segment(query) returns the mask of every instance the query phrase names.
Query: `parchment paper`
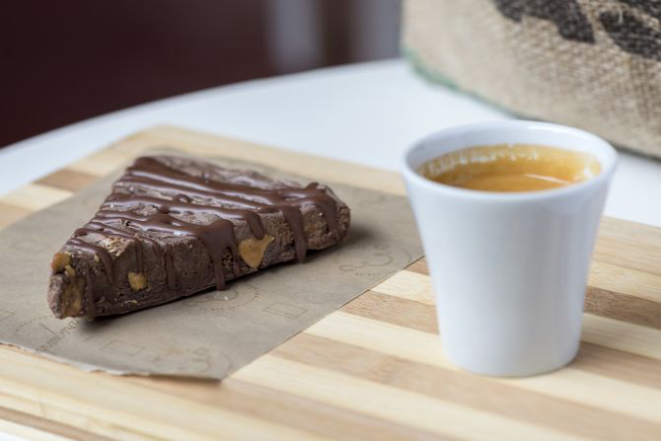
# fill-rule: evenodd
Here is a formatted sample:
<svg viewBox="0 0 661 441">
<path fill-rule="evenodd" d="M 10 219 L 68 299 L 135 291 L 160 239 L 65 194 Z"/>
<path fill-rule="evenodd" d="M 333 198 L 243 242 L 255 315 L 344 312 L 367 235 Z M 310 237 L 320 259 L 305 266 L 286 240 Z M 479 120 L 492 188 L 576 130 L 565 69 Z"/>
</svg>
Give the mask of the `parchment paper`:
<svg viewBox="0 0 661 441">
<path fill-rule="evenodd" d="M 46 298 L 50 259 L 75 229 L 89 220 L 108 193 L 112 182 L 122 173 L 122 169 L 63 202 L 32 215 L 0 231 L 0 342 L 13 345 L 92 371 L 97 370 L 120 374 L 156 374 L 220 379 L 272 349 L 420 257 L 422 252 L 412 214 L 406 198 L 325 181 L 353 210 L 350 237 L 338 246 L 309 254 L 304 264 L 283 264 L 231 282 L 227 291 L 212 290 L 160 306 L 124 315 L 90 321 L 83 319 L 55 319 L 48 308 Z M 276 171 L 252 164 L 239 166 L 263 171 L 273 176 L 285 176 Z M 237 166 L 237 161 L 217 160 L 221 165 Z"/>
</svg>

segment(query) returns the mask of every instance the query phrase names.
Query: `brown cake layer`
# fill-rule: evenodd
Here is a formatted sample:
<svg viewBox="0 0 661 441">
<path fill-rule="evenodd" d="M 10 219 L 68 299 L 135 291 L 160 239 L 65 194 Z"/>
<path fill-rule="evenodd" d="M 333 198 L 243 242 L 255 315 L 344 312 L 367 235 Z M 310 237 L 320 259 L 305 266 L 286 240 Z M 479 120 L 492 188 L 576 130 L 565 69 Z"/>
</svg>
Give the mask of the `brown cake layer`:
<svg viewBox="0 0 661 441">
<path fill-rule="evenodd" d="M 296 259 L 302 261 L 308 249 L 317 250 L 336 244 L 347 236 L 350 220 L 350 210 L 328 187 L 313 183 L 304 187 L 293 181 L 274 180 L 253 171 L 226 169 L 206 162 L 175 156 L 140 157 L 113 186 L 112 191 L 92 220 L 76 231 L 53 258 L 48 297 L 49 306 L 57 318 L 85 316 L 89 318 L 124 313 L 160 304 L 213 287 L 223 289 L 228 281 L 275 264 Z"/>
</svg>

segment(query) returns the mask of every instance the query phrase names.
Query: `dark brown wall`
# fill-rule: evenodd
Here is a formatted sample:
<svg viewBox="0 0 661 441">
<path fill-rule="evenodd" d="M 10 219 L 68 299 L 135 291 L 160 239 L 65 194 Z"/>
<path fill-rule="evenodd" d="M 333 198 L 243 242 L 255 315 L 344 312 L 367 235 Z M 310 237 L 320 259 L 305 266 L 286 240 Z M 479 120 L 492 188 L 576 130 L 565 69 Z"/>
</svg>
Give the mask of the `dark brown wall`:
<svg viewBox="0 0 661 441">
<path fill-rule="evenodd" d="M 359 18 L 367 11 L 378 18 L 383 11 L 392 20 L 381 20 L 392 38 L 383 40 L 383 28 L 378 34 L 378 42 L 389 40 L 395 55 L 397 42 L 397 18 L 393 12 L 398 6 L 398 0 L 293 0 L 287 4 L 274 0 L 9 0 L 1 4 L 0 20 L 0 147 L 43 132 L 87 118 L 153 100 L 204 88 L 301 69 L 384 57 L 383 47 L 372 54 L 352 50 L 352 45 L 369 31 Z M 318 31 L 317 56 L 303 67 L 289 67 L 273 62 L 273 32 L 279 32 L 270 20 L 278 7 L 288 19 L 285 27 L 294 29 L 295 43 L 300 42 L 296 29 L 301 20 L 310 20 Z M 312 2 L 313 17 L 299 14 L 301 5 L 310 6 L 299 2 Z"/>
<path fill-rule="evenodd" d="M 19 1 L 4 3 L 0 21 L 0 73 L 2 130 L 0 134 L 0 146 L 85 118 L 163 97 L 217 85 L 271 74 L 264 43 L 264 20 L 261 1 L 213 0 L 117 0 Z"/>
</svg>

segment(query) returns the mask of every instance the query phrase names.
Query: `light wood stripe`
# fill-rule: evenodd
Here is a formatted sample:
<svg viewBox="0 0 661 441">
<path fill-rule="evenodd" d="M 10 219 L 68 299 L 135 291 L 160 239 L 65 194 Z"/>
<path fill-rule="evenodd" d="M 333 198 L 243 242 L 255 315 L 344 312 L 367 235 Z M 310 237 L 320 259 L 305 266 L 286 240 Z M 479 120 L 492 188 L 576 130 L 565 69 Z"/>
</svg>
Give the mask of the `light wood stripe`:
<svg viewBox="0 0 661 441">
<path fill-rule="evenodd" d="M 4 203 L 32 212 L 40 210 L 63 200 L 71 196 L 72 192 L 38 184 L 28 184 L 3 196 L 0 200 Z"/>
<path fill-rule="evenodd" d="M 603 216 L 600 222 L 600 230 L 603 236 L 608 237 L 622 241 L 627 241 L 634 244 L 651 243 L 658 242 L 661 238 L 661 232 L 658 227 L 637 222 Z"/>
<path fill-rule="evenodd" d="M 118 379 L 107 374 L 81 375 L 80 370 L 52 362 L 45 362 L 18 351 L 4 350 L 0 352 L 0 406 L 4 405 L 2 399 L 6 396 L 20 398 L 37 404 L 46 418 L 56 414 L 62 424 L 78 425 L 82 417 L 85 421 L 85 427 L 92 429 L 104 429 L 110 423 L 111 434 L 99 433 L 113 437 L 118 431 L 130 433 L 143 434 L 170 440 L 216 440 L 219 433 L 225 439 L 244 439 L 248 436 L 254 439 L 324 439 L 308 432 L 255 419 L 245 415 L 210 407 L 197 402 L 128 382 L 123 382 L 121 390 L 113 386 Z"/>
<path fill-rule="evenodd" d="M 46 432 L 35 428 L 10 421 L 6 419 L 0 419 L 0 436 L 3 434 L 11 435 L 23 439 L 35 441 L 69 441 L 73 438 L 63 436 L 50 432 Z"/>
<path fill-rule="evenodd" d="M 102 177 L 109 174 L 118 168 L 126 164 L 132 155 L 127 155 L 111 147 L 97 152 L 73 163 L 66 167 L 68 168 L 66 169 L 93 176 Z M 138 154 L 137 150 L 134 154 Z"/>
<path fill-rule="evenodd" d="M 659 261 L 658 238 L 655 242 L 647 243 L 642 243 L 618 240 L 607 236 L 600 236 L 597 241 L 594 253 L 594 260 L 659 276 L 661 276 L 661 268 Z"/>
<path fill-rule="evenodd" d="M 4 393 L 0 384 L 0 405 L 4 407 L 17 410 L 27 416 L 32 416 L 33 424 L 38 425 L 47 425 L 54 422 L 63 425 L 80 428 L 86 432 L 96 436 L 108 437 L 112 439 L 120 439 L 128 441 L 152 441 L 155 436 L 144 433 L 139 433 L 139 428 L 125 428 L 118 424 L 114 424 L 106 419 L 104 414 L 100 414 L 94 417 L 90 417 L 84 412 L 72 412 L 68 409 L 52 406 L 43 402 L 42 398 L 36 394 L 23 397 L 17 396 L 12 392 Z"/>
<path fill-rule="evenodd" d="M 32 213 L 32 211 L 24 208 L 14 206 L 3 202 L 3 201 L 0 197 L 0 228 L 4 227 Z"/>
<path fill-rule="evenodd" d="M 651 226 L 623 220 L 604 217 L 601 221 L 600 229 L 595 250 L 595 259 L 599 261 L 652 274 L 661 275 L 661 267 L 659 263 L 659 245 L 661 241 L 661 229 Z"/>
<path fill-rule="evenodd" d="M 61 169 L 38 180 L 36 183 L 41 185 L 73 192 L 76 192 L 90 185 L 99 178 L 99 177 L 88 173 L 69 169 Z"/>
<path fill-rule="evenodd" d="M 30 440 L 59 441 L 69 440 L 102 441 L 111 441 L 110 438 L 99 436 L 70 426 L 66 426 L 54 421 L 42 419 L 38 420 L 29 415 L 11 409 L 0 407 L 0 433 L 6 433 Z"/>
<path fill-rule="evenodd" d="M 582 340 L 588 342 L 631 353 L 660 360 L 661 360 L 661 330 L 654 329 L 603 317 L 596 316 L 591 314 L 584 314 Z"/>
<path fill-rule="evenodd" d="M 438 440 L 440 436 L 419 429 L 401 425 L 379 418 L 358 413 L 323 403 L 314 402 L 285 392 L 273 390 L 233 378 L 226 379 L 222 383 L 158 378 L 148 379 L 133 377 L 129 381 L 136 381 L 146 386 L 159 388 L 170 393 L 179 393 L 190 397 L 195 400 L 236 412 L 294 427 L 324 436 L 341 439 L 371 441 L 391 441 L 408 439 L 425 440 Z"/>
<path fill-rule="evenodd" d="M 661 424 L 661 406 L 650 406 L 650 403 L 661 403 L 661 390 L 649 388 L 583 371 L 570 366 L 553 374 L 519 379 L 486 378 L 463 373 L 459 376 L 451 376 L 446 372 L 431 373 L 422 369 L 417 372 L 410 369 L 413 364 L 399 363 L 399 369 L 411 371 L 402 376 L 416 379 L 408 384 L 432 391 L 441 388 L 447 383 L 457 387 L 457 398 L 469 397 L 472 393 L 479 405 L 484 405 L 485 396 L 489 396 L 495 409 L 518 410 L 509 408 L 506 402 L 526 403 L 536 409 L 545 405 L 542 401 L 497 387 L 499 385 L 536 392 L 565 401 L 557 407 L 546 411 L 554 417 L 548 421 L 561 423 L 571 417 L 560 414 L 569 408 L 572 413 L 583 414 L 584 425 L 576 430 L 587 429 L 588 415 L 598 424 L 592 430 L 598 430 L 605 420 L 612 422 L 628 414 L 628 420 L 618 422 L 616 426 L 644 427 L 649 430 L 654 429 L 661 437 L 661 425 L 653 427 L 642 423 L 637 419 L 645 419 L 653 423 Z M 339 312 L 328 317 L 309 328 L 305 333 L 360 347 L 364 351 L 376 351 L 419 364 L 433 366 L 455 372 L 459 370 L 442 355 L 441 341 L 438 336 Z M 371 372 L 388 372 L 388 382 L 398 378 L 395 367 L 385 368 L 385 360 L 379 360 L 381 370 L 371 370 Z M 600 416 L 593 408 L 611 412 L 610 417 Z M 517 417 L 528 420 L 539 420 L 540 416 L 530 415 Z M 319 345 L 319 352 L 323 354 L 329 348 L 329 344 Z M 441 382 L 435 385 L 428 379 L 434 375 Z M 368 364 L 370 358 L 364 355 L 360 358 L 361 363 Z M 585 408 L 569 406 L 569 401 L 582 404 Z M 332 359 L 323 359 L 327 366 L 334 366 Z M 284 351 L 290 345 L 282 345 L 276 352 Z M 499 403 L 498 398 L 505 399 L 505 403 Z M 426 376 L 429 383 L 423 384 Z M 355 369 L 364 369 L 361 365 Z"/>
<path fill-rule="evenodd" d="M 445 435 L 475 440 L 505 439 L 510 440 L 546 440 L 561 439 L 565 440 L 586 439 L 571 434 L 533 425 L 526 422 L 516 421 L 500 416 L 385 385 L 269 355 L 267 354 L 234 374 L 235 378 L 276 390 L 291 393 L 319 402 L 329 403 L 337 406 Z"/>
<path fill-rule="evenodd" d="M 373 291 L 391 295 L 429 305 L 434 305 L 434 301 L 432 291 L 430 277 L 419 273 L 404 270 L 397 273 L 388 279 L 372 288 Z"/>
</svg>

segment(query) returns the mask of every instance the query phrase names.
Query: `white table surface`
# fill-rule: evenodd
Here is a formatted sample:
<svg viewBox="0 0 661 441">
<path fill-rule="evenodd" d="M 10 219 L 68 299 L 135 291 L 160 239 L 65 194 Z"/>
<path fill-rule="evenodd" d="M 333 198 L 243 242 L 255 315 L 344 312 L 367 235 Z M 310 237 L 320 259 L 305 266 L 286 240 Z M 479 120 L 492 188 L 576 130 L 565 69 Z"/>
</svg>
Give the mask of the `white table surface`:
<svg viewBox="0 0 661 441">
<path fill-rule="evenodd" d="M 0 150 L 0 195 L 58 169 L 131 133 L 153 125 L 167 124 L 235 137 L 318 155 L 327 156 L 395 170 L 403 150 L 415 140 L 435 130 L 457 124 L 511 118 L 511 115 L 453 91 L 429 84 L 415 76 L 402 60 L 389 60 L 319 70 L 209 89 L 158 101 L 97 117 L 34 137 Z M 621 151 L 620 162 L 606 207 L 606 215 L 661 226 L 661 205 L 659 195 L 661 188 L 661 162 Z"/>
</svg>

